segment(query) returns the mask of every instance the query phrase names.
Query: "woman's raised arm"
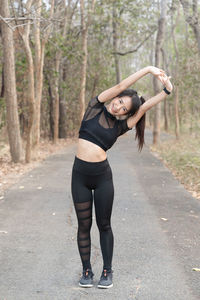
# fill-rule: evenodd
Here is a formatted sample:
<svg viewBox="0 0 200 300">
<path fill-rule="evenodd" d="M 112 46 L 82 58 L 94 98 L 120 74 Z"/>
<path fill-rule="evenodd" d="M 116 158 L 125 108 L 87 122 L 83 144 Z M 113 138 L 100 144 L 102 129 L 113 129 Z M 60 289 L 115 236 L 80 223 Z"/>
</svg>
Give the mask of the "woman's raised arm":
<svg viewBox="0 0 200 300">
<path fill-rule="evenodd" d="M 147 111 L 160 102 L 164 99 L 165 99 L 167 95 L 163 89 L 161 92 L 149 99 L 144 103 L 140 106 L 139 110 L 132 116 L 128 118 L 127 123 L 127 124 L 129 128 L 133 128 L 140 119 Z M 173 87 L 170 81 L 170 77 L 164 74 L 161 78 L 160 76 L 159 78 L 168 91 L 170 92 L 172 91 Z"/>
<path fill-rule="evenodd" d="M 123 80 L 118 84 L 106 90 L 99 94 L 98 98 L 100 102 L 105 102 L 115 97 L 123 91 L 129 87 L 133 84 L 138 80 L 144 76 L 149 73 L 151 73 L 154 75 L 159 77 L 163 75 L 164 73 L 164 71 L 158 68 L 152 66 L 148 66 L 144 68 L 131 75 L 125 79 Z"/>
</svg>

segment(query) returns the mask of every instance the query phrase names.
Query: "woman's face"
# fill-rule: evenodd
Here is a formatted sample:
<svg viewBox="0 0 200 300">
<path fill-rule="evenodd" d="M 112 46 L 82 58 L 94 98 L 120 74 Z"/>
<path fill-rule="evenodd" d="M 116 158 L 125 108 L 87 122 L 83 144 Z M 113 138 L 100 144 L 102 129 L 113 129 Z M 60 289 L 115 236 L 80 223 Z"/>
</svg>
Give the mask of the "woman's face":
<svg viewBox="0 0 200 300">
<path fill-rule="evenodd" d="M 127 96 L 122 96 L 124 97 L 117 97 L 113 99 L 107 107 L 110 113 L 115 116 L 125 115 L 130 111 L 132 103 L 131 97 Z"/>
</svg>

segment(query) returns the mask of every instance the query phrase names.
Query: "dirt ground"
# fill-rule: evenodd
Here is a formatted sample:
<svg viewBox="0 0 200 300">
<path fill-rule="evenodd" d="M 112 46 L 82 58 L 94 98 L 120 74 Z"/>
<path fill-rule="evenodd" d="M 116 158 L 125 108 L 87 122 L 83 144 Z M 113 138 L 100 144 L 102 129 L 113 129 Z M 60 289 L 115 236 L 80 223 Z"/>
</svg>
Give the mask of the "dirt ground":
<svg viewBox="0 0 200 300">
<path fill-rule="evenodd" d="M 76 142 L 78 138 L 68 138 L 66 139 L 59 139 L 57 144 L 55 144 L 51 141 L 47 140 L 41 140 L 38 150 L 34 153 L 32 153 L 32 159 L 30 163 L 25 163 L 25 160 L 20 163 L 15 163 L 11 162 L 11 158 L 8 144 L 1 144 L 0 151 L 0 200 L 3 199 L 4 191 L 8 188 L 13 184 L 17 183 L 21 177 L 23 175 L 33 169 L 49 156 L 58 152 L 69 145 Z"/>
</svg>

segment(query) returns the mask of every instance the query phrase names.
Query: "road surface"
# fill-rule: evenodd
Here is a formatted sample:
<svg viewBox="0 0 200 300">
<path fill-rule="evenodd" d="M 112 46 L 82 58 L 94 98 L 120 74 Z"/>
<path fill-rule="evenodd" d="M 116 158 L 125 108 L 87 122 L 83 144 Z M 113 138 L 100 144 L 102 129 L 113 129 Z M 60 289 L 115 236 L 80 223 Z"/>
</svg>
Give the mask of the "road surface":
<svg viewBox="0 0 200 300">
<path fill-rule="evenodd" d="M 94 206 L 93 210 L 93 224 L 91 233 L 92 243 L 92 262 L 95 286 L 89 289 L 85 289 L 78 286 L 78 281 L 82 270 L 76 240 L 77 222 L 71 196 L 71 170 L 77 145 L 73 144 L 54 155 L 50 156 L 37 167 L 22 177 L 18 183 L 9 188 L 0 204 L 0 300 L 55 300 L 79 300 L 83 299 L 100 300 L 118 299 L 123 300 L 135 299 L 140 300 L 194 300 L 200 299 L 200 273 L 191 269 L 200 267 L 200 202 L 191 196 L 162 163 L 150 153 L 148 146 L 139 155 L 134 138 L 134 132 L 131 131 L 119 138 L 115 145 L 108 152 L 108 159 L 112 169 L 115 189 L 115 196 L 112 217 L 112 226 L 114 235 L 113 274 L 113 288 L 106 290 L 98 289 L 97 285 L 102 269 L 102 259 L 99 242 L 99 235 L 95 219 Z M 147 130 L 146 135 L 147 145 L 151 142 L 151 133 Z"/>
</svg>

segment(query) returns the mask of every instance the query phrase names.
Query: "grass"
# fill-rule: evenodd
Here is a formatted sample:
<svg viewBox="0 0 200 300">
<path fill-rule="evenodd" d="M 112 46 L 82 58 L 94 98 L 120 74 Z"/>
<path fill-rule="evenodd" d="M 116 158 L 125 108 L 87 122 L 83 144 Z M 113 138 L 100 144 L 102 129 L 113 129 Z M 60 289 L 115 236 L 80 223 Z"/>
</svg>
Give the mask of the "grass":
<svg viewBox="0 0 200 300">
<path fill-rule="evenodd" d="M 156 154 L 172 172 L 175 176 L 185 187 L 189 192 L 191 192 L 193 196 L 200 199 L 200 138 L 194 138 L 185 134 L 184 136 L 181 136 L 180 140 L 176 140 L 174 137 L 161 143 L 155 146 L 151 146 L 151 150 Z"/>
</svg>

